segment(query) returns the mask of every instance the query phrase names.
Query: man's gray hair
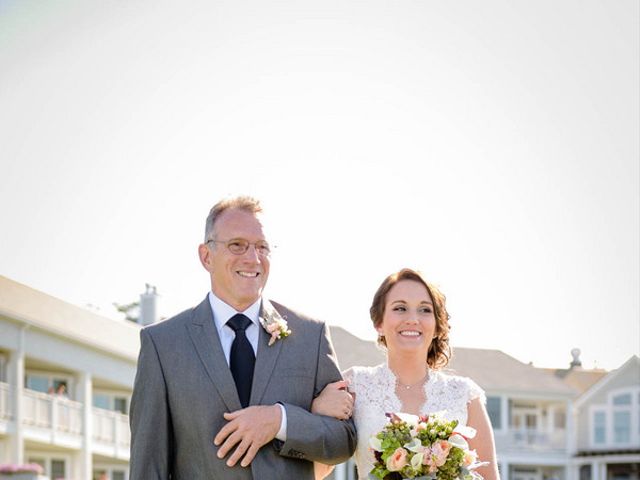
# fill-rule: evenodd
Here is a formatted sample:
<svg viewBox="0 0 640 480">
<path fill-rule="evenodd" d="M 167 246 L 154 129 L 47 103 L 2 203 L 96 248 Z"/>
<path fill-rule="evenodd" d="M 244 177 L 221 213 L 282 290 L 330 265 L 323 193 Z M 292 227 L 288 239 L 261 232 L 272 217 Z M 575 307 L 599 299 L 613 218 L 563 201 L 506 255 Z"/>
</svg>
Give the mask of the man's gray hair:
<svg viewBox="0 0 640 480">
<path fill-rule="evenodd" d="M 218 217 L 225 211 L 231 209 L 236 209 L 243 210 L 247 212 L 255 214 L 262 213 L 263 211 L 260 201 L 250 196 L 238 196 L 234 197 L 226 198 L 216 203 L 211 209 L 206 220 L 204 241 L 205 243 L 212 238 L 215 223 Z"/>
</svg>

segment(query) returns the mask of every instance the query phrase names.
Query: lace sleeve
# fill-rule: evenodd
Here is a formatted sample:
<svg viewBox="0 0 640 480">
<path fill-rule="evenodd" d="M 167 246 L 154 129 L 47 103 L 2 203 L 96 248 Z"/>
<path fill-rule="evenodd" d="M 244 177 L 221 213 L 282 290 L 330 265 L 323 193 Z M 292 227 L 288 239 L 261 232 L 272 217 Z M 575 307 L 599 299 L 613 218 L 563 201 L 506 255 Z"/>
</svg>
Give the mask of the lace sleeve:
<svg viewBox="0 0 640 480">
<path fill-rule="evenodd" d="M 477 383 L 467 377 L 466 380 L 468 387 L 468 403 L 477 398 L 480 399 L 482 404 L 486 405 L 486 395 L 484 391 Z"/>
<path fill-rule="evenodd" d="M 352 367 L 342 372 L 343 379 L 348 382 L 349 385 L 347 389 L 348 391 L 353 392 L 353 384 L 355 380 L 356 372 L 355 374 L 355 369 Z"/>
</svg>

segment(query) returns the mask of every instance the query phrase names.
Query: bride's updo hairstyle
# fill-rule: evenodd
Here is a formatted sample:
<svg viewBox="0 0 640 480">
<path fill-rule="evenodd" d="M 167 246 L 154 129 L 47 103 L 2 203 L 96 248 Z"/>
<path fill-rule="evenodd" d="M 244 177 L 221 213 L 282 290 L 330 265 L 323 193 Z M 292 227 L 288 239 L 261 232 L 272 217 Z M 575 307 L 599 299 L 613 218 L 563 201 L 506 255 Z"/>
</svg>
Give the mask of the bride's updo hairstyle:
<svg viewBox="0 0 640 480">
<path fill-rule="evenodd" d="M 370 316 L 375 328 L 382 323 L 385 310 L 387 293 L 399 282 L 405 280 L 415 281 L 425 286 L 433 302 L 434 314 L 436 322 L 435 336 L 432 340 L 427 355 L 427 365 L 433 369 L 438 369 L 447 365 L 451 355 L 451 349 L 449 343 L 449 315 L 446 309 L 444 294 L 434 285 L 426 281 L 420 273 L 407 267 L 398 272 L 391 274 L 384 280 L 374 295 L 370 311 Z M 379 345 L 386 347 L 386 342 L 384 336 L 379 336 L 378 341 Z"/>
</svg>

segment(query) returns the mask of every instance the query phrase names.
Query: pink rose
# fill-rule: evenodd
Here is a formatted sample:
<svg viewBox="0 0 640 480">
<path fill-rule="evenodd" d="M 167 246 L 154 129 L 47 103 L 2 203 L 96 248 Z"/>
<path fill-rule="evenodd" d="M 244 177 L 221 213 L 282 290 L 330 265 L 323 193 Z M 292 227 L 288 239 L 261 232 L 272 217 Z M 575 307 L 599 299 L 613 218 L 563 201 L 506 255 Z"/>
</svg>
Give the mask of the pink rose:
<svg viewBox="0 0 640 480">
<path fill-rule="evenodd" d="M 432 474 L 436 473 L 438 467 L 435 462 L 435 456 L 434 456 L 431 448 L 427 448 L 424 453 L 423 462 L 424 465 L 428 467 L 428 473 Z"/>
<path fill-rule="evenodd" d="M 444 464 L 449 454 L 451 448 L 451 444 L 444 440 L 439 440 L 432 445 L 432 453 L 434 462 L 438 468 Z"/>
<path fill-rule="evenodd" d="M 386 465 L 387 468 L 390 472 L 399 471 L 408 464 L 407 461 L 407 451 L 399 446 L 391 456 L 387 458 Z"/>
</svg>

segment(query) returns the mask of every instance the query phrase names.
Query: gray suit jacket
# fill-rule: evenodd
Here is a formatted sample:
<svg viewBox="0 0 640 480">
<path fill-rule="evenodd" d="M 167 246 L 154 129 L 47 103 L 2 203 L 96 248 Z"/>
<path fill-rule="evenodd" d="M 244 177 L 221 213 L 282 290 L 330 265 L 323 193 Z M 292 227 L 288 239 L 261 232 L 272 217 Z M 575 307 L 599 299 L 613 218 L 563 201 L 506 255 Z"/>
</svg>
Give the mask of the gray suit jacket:
<svg viewBox="0 0 640 480">
<path fill-rule="evenodd" d="M 208 298 L 200 304 L 172 318 L 141 330 L 141 347 L 130 412 L 131 438 L 130 480 L 197 480 L 236 479 L 240 480 L 313 479 L 313 459 L 332 464 L 343 462 L 353 454 L 356 442 L 355 428 L 352 421 L 346 422 L 323 416 L 314 415 L 309 412 L 313 398 L 329 383 L 341 379 L 326 325 L 302 316 L 263 298 L 260 317 L 281 316 L 288 322 L 291 335 L 268 347 L 269 335 L 261 327 L 250 405 L 268 405 L 280 402 L 285 406 L 287 417 L 287 439 L 284 443 L 276 440 L 262 447 L 249 467 L 227 467 L 224 459 L 218 459 L 213 438 L 226 423 L 222 413 L 241 409 L 235 385 L 222 349 Z"/>
</svg>

